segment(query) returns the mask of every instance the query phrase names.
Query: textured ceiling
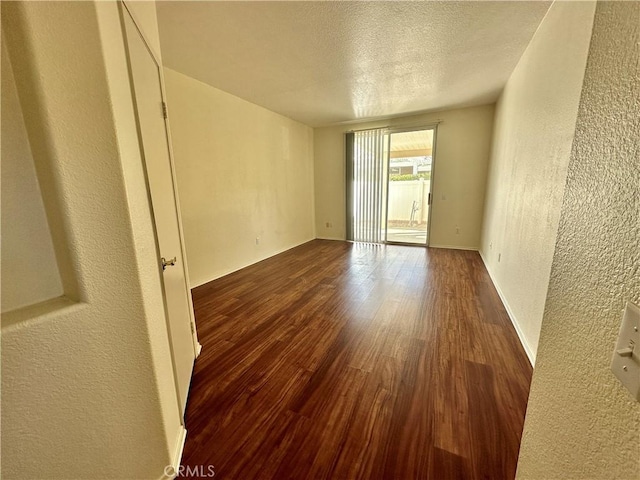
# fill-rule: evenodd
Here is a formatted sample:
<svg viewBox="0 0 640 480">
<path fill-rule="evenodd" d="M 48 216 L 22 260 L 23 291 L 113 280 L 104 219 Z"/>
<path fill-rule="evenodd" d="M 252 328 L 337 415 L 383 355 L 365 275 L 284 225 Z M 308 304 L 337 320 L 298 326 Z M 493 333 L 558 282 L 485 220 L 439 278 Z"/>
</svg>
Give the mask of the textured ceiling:
<svg viewBox="0 0 640 480">
<path fill-rule="evenodd" d="M 451 2 L 447 1 L 413 2 L 278 2 L 158 1 L 157 6 L 163 61 L 170 68 L 271 110 L 312 126 L 408 114 L 441 109 L 490 103 L 495 100 L 547 10 L 551 2 Z"/>
</svg>

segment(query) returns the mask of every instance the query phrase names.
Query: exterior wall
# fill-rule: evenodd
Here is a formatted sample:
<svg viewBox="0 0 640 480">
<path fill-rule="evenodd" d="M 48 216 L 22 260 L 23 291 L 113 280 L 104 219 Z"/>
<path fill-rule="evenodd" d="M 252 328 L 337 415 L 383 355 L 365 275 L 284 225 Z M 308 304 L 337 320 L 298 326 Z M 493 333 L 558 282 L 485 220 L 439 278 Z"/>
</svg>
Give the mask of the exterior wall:
<svg viewBox="0 0 640 480">
<path fill-rule="evenodd" d="M 494 105 L 438 112 L 383 121 L 315 128 L 314 133 L 315 210 L 317 236 L 321 238 L 345 240 L 346 236 L 345 153 L 344 134 L 351 130 L 387 126 L 400 126 L 409 124 L 413 126 L 429 125 L 439 121 L 436 140 L 431 235 L 430 245 L 434 246 L 473 249 L 479 249 L 482 218 L 484 205 L 485 187 L 493 125 Z"/>
<path fill-rule="evenodd" d="M 517 473 L 518 479 L 636 479 L 640 477 L 640 405 L 612 374 L 610 364 L 626 301 L 640 304 L 640 171 L 638 143 L 640 134 L 640 2 L 598 2 L 577 120 L 575 137 L 568 168 L 567 180 L 540 339 L 538 361 L 534 372 Z"/>
<path fill-rule="evenodd" d="M 594 2 L 555 2 L 550 9 L 510 78 L 497 104 L 491 161 L 487 185 L 487 196 L 482 233 L 481 254 L 532 362 L 535 358 L 554 249 L 567 171 L 595 6 Z"/>
<path fill-rule="evenodd" d="M 314 238 L 313 132 L 311 128 L 169 69 L 165 69 L 166 85 L 175 161 L 191 286 L 194 287 L 264 259 Z"/>
</svg>

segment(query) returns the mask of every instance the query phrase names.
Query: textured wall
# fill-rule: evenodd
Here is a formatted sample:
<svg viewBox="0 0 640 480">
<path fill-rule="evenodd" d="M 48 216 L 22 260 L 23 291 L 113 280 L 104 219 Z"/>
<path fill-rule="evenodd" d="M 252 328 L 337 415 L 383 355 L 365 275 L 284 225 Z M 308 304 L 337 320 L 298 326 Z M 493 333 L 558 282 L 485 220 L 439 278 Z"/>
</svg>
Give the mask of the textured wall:
<svg viewBox="0 0 640 480">
<path fill-rule="evenodd" d="M 517 475 L 521 479 L 640 479 L 640 406 L 621 385 L 611 372 L 609 366 L 626 300 L 640 303 L 640 55 L 640 2 L 599 2 L 597 7 L 561 215 L 538 353 L 538 361 L 534 373 Z"/>
<path fill-rule="evenodd" d="M 485 191 L 485 186 L 493 125 L 494 105 L 437 112 L 383 121 L 318 128 L 314 129 L 314 154 L 316 222 L 316 230 L 319 238 L 345 239 L 346 214 L 345 185 L 345 156 L 344 133 L 353 129 L 374 128 L 388 125 L 395 126 L 411 125 L 416 126 L 432 124 L 438 120 L 442 121 L 437 130 L 430 244 L 434 246 L 470 249 L 479 249 Z M 327 222 L 333 225 L 326 227 Z"/>
<path fill-rule="evenodd" d="M 261 260 L 314 238 L 313 132 L 311 128 L 169 69 L 165 69 L 166 86 L 178 185 L 191 287 L 197 286 Z"/>
<path fill-rule="evenodd" d="M 547 291 L 565 182 L 593 19 L 595 2 L 554 2 L 510 78 L 497 104 L 492 153 L 488 178 L 481 252 L 487 267 L 517 328 L 529 356 L 534 362 Z"/>
<path fill-rule="evenodd" d="M 19 314 L 2 314 L 2 479 L 135 478 L 159 478 L 174 453 L 181 432 L 165 320 L 163 316 L 155 251 L 147 249 L 152 233 L 142 174 L 133 171 L 141 165 L 132 116 L 132 105 L 116 2 L 2 2 L 2 20 L 33 156 L 43 188 L 44 205 L 59 213 L 56 228 L 64 234 L 55 237 L 56 253 L 67 250 L 66 276 L 75 280 L 63 284 L 73 294 L 44 308 L 23 310 Z"/>
<path fill-rule="evenodd" d="M 29 144 L 6 46 L 4 41 L 2 47 L 2 81 L 1 94 L 2 98 L 1 147 L 1 187 L 2 275 L 5 279 L 2 283 L 2 311 L 5 312 L 60 296 L 63 291 L 40 189 Z"/>
</svg>

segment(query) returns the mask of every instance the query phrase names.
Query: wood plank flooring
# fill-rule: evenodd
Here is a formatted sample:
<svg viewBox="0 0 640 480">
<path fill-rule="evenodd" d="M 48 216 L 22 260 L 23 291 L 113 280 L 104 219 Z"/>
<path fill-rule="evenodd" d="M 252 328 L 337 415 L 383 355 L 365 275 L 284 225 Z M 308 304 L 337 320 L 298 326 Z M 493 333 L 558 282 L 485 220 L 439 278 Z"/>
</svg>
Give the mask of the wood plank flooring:
<svg viewBox="0 0 640 480">
<path fill-rule="evenodd" d="M 214 466 L 217 479 L 509 479 L 514 476 L 532 370 L 514 330 L 477 252 L 315 240 L 193 290 L 198 332 L 204 350 L 196 362 L 186 417 L 188 434 L 182 462 L 185 467 Z"/>
</svg>

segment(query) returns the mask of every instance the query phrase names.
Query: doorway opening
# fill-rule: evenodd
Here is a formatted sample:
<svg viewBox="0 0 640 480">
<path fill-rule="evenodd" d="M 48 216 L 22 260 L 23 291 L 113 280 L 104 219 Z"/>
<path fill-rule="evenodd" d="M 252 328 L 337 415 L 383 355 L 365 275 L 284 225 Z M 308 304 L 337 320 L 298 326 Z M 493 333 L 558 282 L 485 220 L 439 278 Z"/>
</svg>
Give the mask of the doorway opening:
<svg viewBox="0 0 640 480">
<path fill-rule="evenodd" d="M 416 130 L 394 132 L 389 134 L 387 181 L 386 243 L 395 243 L 428 245 L 432 182 L 434 139 L 434 128 Z"/>
</svg>

